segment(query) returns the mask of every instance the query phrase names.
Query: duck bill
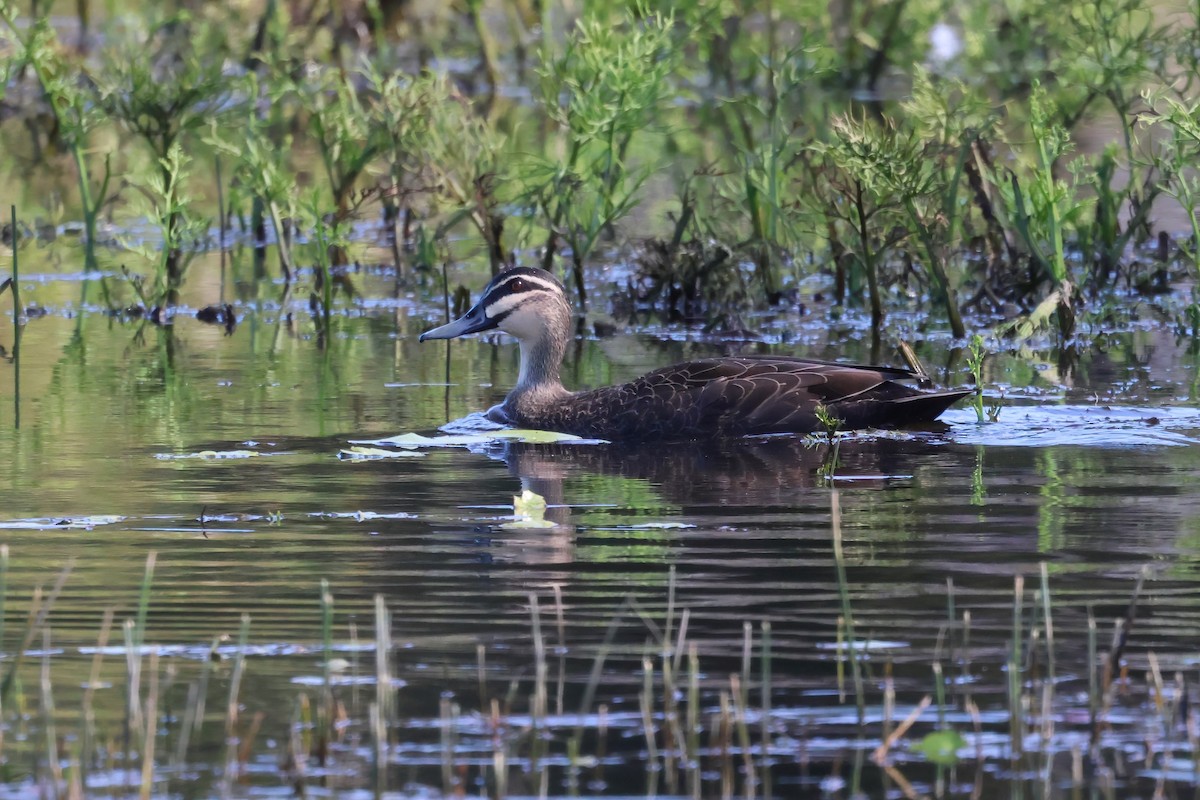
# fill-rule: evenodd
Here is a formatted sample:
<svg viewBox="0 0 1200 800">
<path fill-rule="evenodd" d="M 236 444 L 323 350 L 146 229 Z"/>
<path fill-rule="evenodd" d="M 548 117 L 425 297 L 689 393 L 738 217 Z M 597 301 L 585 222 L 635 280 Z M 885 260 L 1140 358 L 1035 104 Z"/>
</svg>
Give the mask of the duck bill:
<svg viewBox="0 0 1200 800">
<path fill-rule="evenodd" d="M 419 338 L 420 342 L 433 339 L 452 339 L 461 336 L 493 329 L 498 325 L 497 321 L 487 317 L 481 305 L 477 304 L 464 315 L 458 319 L 444 325 L 422 333 Z"/>
</svg>

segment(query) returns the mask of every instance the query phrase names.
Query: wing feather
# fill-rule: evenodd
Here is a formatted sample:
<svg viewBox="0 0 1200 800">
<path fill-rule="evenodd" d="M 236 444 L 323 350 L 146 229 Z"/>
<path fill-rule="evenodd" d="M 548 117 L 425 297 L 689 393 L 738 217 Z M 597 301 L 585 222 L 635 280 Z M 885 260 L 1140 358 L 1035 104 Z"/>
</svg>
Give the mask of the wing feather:
<svg viewBox="0 0 1200 800">
<path fill-rule="evenodd" d="M 814 410 L 823 403 L 854 428 L 905 421 L 902 409 L 889 413 L 888 408 L 913 396 L 930 396 L 895 381 L 919 377 L 908 370 L 884 367 L 866 367 L 798 358 L 756 357 L 728 357 L 691 361 L 654 371 L 625 384 L 575 394 L 574 431 L 604 438 L 652 438 L 812 431 L 819 427 Z"/>
</svg>

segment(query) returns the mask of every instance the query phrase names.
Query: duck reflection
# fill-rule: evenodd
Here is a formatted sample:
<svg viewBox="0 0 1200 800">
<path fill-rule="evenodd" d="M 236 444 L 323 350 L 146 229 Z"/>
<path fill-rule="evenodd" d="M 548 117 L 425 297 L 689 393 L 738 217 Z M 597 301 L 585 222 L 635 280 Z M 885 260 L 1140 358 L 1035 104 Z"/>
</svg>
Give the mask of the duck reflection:
<svg viewBox="0 0 1200 800">
<path fill-rule="evenodd" d="M 645 503 L 676 507 L 682 515 L 705 515 L 703 509 L 724 506 L 747 508 L 815 506 L 828 504 L 825 492 L 829 486 L 852 482 L 855 487 L 879 487 L 911 477 L 914 464 L 945 448 L 941 427 L 901 438 L 851 437 L 834 447 L 825 441 L 791 436 L 653 445 L 605 444 L 600 445 L 507 443 L 499 454 L 522 487 L 545 497 L 548 507 L 546 519 L 566 528 L 578 524 L 572 505 L 578 509 L 579 499 L 569 494 L 568 481 L 586 476 L 605 476 L 634 482 L 639 487 L 635 493 Z M 613 503 L 621 503 L 624 493 L 614 486 Z"/>
</svg>

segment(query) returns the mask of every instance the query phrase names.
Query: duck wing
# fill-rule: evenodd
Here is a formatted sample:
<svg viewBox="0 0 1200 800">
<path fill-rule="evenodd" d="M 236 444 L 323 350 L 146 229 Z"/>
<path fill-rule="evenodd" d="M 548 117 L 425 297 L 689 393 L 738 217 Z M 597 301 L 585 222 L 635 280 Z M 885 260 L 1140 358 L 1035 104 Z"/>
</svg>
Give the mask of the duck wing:
<svg viewBox="0 0 1200 800">
<path fill-rule="evenodd" d="M 816 415 L 817 405 L 824 405 L 847 429 L 902 424 L 932 420 L 954 401 L 970 392 L 924 393 L 896 381 L 919 377 L 913 372 L 899 368 L 859 366 L 797 358 L 736 358 L 701 359 L 657 370 L 631 382 L 602 392 L 616 392 L 603 404 L 618 412 L 609 416 L 615 438 L 689 438 L 718 435 L 732 436 L 785 432 L 811 432 L 822 427 Z"/>
</svg>

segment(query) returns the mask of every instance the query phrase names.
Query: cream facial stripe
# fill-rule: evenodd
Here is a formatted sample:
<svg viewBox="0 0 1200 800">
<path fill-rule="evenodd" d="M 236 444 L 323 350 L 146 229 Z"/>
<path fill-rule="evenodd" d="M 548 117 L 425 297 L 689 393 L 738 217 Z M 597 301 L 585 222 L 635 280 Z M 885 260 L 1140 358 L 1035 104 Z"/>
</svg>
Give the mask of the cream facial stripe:
<svg viewBox="0 0 1200 800">
<path fill-rule="evenodd" d="M 499 320 L 506 316 L 518 306 L 525 302 L 526 298 L 525 294 L 508 294 L 502 296 L 498 299 L 486 305 L 484 309 L 487 317 L 493 320 Z"/>
</svg>

